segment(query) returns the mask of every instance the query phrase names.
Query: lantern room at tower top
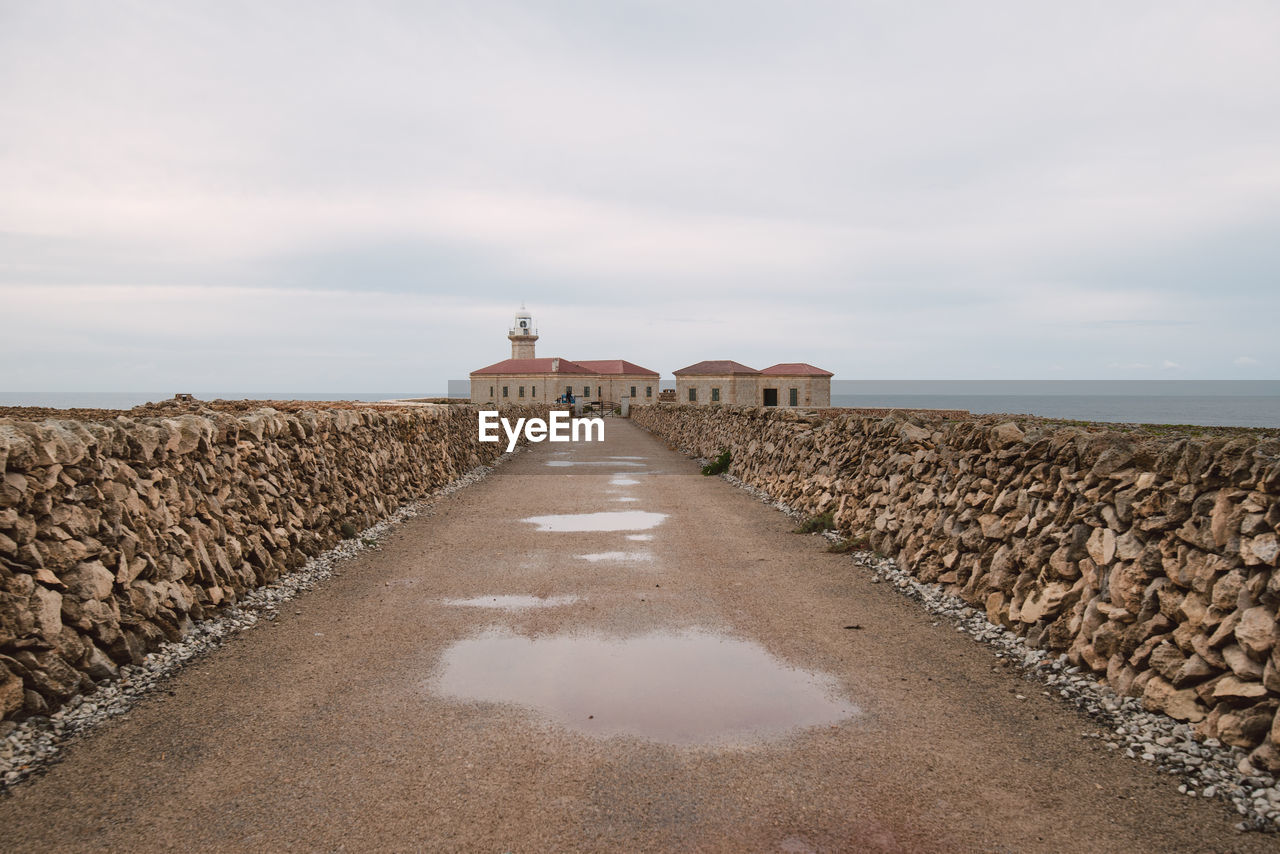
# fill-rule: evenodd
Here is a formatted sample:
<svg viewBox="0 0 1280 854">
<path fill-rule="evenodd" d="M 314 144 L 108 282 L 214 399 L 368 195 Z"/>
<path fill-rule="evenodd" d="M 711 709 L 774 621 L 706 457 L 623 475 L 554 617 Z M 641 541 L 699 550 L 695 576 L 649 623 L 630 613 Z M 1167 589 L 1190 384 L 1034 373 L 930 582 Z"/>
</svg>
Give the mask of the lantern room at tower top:
<svg viewBox="0 0 1280 854">
<path fill-rule="evenodd" d="M 522 305 L 520 311 L 516 313 L 513 323 L 508 335 L 512 348 L 511 359 L 533 359 L 535 355 L 535 344 L 539 337 L 530 312 Z"/>
</svg>

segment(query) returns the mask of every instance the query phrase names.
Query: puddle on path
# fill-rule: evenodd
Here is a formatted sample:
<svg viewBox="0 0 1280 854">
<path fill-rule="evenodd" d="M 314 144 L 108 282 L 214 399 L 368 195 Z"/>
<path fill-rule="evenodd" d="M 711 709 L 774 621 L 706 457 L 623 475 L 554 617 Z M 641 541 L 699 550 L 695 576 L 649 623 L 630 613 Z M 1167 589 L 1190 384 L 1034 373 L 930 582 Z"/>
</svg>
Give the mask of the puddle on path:
<svg viewBox="0 0 1280 854">
<path fill-rule="evenodd" d="M 609 460 L 603 461 L 549 460 L 543 464 L 550 467 L 589 466 L 606 466 L 615 467 L 624 466 L 643 467 L 645 463 L 637 462 L 629 462 Z"/>
<path fill-rule="evenodd" d="M 611 551 L 576 555 L 578 558 L 592 562 L 645 562 L 654 560 L 652 553 L 644 552 Z"/>
<path fill-rule="evenodd" d="M 641 456 L 615 455 L 608 458 L 614 460 L 645 460 L 648 458 Z"/>
<path fill-rule="evenodd" d="M 622 496 L 624 497 L 618 497 L 611 499 L 615 502 L 628 503 L 634 502 L 638 502 L 640 499 L 633 497 Z"/>
<path fill-rule="evenodd" d="M 636 485 L 640 483 L 640 481 L 634 478 L 623 475 L 612 478 L 609 482 L 612 485 L 616 485 L 620 486 L 627 485 Z"/>
<path fill-rule="evenodd" d="M 563 726 L 598 738 L 625 735 L 678 745 L 712 744 L 726 746 L 784 735 L 799 728 L 835 724 L 858 713 L 857 706 L 834 695 L 835 682 L 830 677 L 787 667 L 754 642 L 699 631 L 663 632 L 628 638 L 570 634 L 529 639 L 503 630 L 496 630 L 456 643 L 445 651 L 432 688 L 437 695 L 462 700 L 513 704 L 529 708 Z"/>
<path fill-rule="evenodd" d="M 512 595 L 502 595 L 500 596 L 481 596 L 464 599 L 444 599 L 442 603 L 450 606 L 491 608 L 505 610 L 519 610 L 556 607 L 573 604 L 581 600 L 579 595 L 569 595 L 553 597 L 543 597 Z"/>
<path fill-rule="evenodd" d="M 654 539 L 653 534 L 630 534 L 626 535 L 626 539 L 632 541 L 650 541 Z"/>
<path fill-rule="evenodd" d="M 608 511 L 591 513 L 540 516 L 526 518 L 520 521 L 538 525 L 537 531 L 573 532 L 624 531 L 637 531 L 650 529 L 655 527 L 667 518 L 667 514 L 644 511 Z"/>
</svg>

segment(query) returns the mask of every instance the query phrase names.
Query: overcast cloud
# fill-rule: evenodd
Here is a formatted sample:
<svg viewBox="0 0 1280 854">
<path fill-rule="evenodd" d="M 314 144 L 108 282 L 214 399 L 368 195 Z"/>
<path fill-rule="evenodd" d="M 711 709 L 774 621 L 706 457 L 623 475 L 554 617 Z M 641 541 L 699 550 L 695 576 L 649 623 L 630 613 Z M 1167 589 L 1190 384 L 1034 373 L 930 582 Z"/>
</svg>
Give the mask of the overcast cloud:
<svg viewBox="0 0 1280 854">
<path fill-rule="evenodd" d="M 1280 354 L 1280 3 L 1264 2 L 754 2 L 750 0 L 647 2 L 80 2 L 0 0 L 0 390 L 431 390 L 510 354 L 504 331 L 522 300 L 536 315 L 540 355 L 631 359 L 663 373 L 705 358 L 815 362 L 844 379 L 1277 378 Z"/>
</svg>

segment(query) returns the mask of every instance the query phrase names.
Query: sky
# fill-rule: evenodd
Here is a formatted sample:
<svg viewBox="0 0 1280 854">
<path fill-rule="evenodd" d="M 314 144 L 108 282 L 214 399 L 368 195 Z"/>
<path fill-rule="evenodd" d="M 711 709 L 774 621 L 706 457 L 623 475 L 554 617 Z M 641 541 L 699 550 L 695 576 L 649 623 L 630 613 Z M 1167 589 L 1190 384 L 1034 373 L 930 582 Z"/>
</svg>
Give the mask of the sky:
<svg viewBox="0 0 1280 854">
<path fill-rule="evenodd" d="M 633 360 L 664 375 L 699 360 L 731 358 L 755 367 L 805 360 L 849 379 L 1280 379 L 1280 3 L 1262 2 L 811 0 L 519 0 L 515 2 L 244 2 L 0 0 L 0 390 L 444 391 L 446 382 L 511 355 L 506 332 L 522 302 L 536 318 L 539 356 Z"/>
</svg>

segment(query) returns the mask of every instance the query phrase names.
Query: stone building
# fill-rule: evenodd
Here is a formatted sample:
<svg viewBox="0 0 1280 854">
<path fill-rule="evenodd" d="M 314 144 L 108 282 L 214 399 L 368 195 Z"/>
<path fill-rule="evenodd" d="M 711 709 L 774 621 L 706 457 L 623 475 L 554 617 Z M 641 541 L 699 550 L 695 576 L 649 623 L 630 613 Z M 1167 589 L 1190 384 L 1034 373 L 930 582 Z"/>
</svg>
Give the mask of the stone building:
<svg viewBox="0 0 1280 854">
<path fill-rule="evenodd" d="M 676 402 L 681 403 L 704 404 L 723 404 L 739 406 L 759 406 L 758 379 L 760 371 L 732 360 L 707 360 L 675 371 L 676 383 Z"/>
<path fill-rule="evenodd" d="M 471 400 L 475 403 L 534 403 L 552 401 L 569 390 L 576 396 L 589 400 L 597 398 L 597 376 L 586 368 L 568 360 L 558 358 L 515 358 L 504 360 L 471 373 Z"/>
<path fill-rule="evenodd" d="M 535 344 L 539 337 L 530 313 L 522 307 L 508 333 L 512 349 L 512 357 L 470 373 L 471 401 L 475 403 L 529 403 L 553 401 L 568 391 L 586 403 L 601 401 L 617 403 L 624 397 L 630 398 L 632 405 L 656 402 L 659 394 L 659 374 L 629 361 L 620 359 L 573 361 L 558 357 L 536 358 Z"/>
<path fill-rule="evenodd" d="M 761 371 L 731 360 L 707 360 L 675 371 L 676 383 L 676 402 L 684 404 L 711 405 L 806 407 L 829 407 L 831 373 L 806 363 L 779 363 Z"/>
<path fill-rule="evenodd" d="M 831 406 L 831 380 L 833 373 L 806 363 L 780 363 L 761 370 L 759 382 L 761 405 L 769 406 L 824 408 Z"/>
</svg>

